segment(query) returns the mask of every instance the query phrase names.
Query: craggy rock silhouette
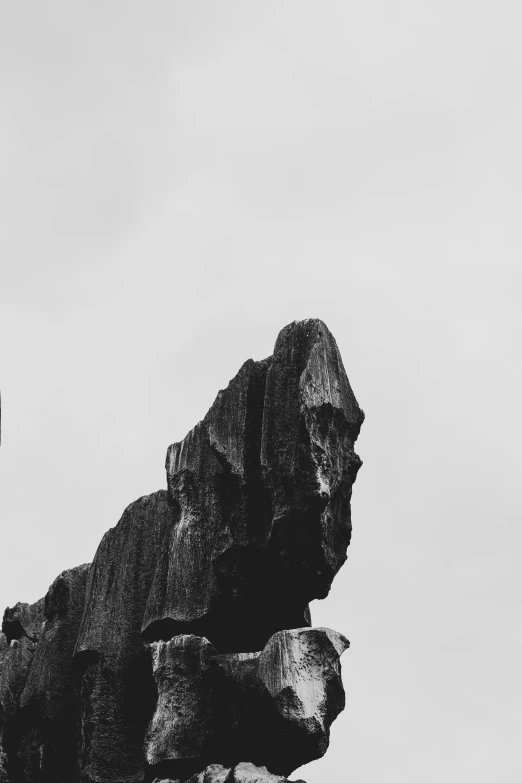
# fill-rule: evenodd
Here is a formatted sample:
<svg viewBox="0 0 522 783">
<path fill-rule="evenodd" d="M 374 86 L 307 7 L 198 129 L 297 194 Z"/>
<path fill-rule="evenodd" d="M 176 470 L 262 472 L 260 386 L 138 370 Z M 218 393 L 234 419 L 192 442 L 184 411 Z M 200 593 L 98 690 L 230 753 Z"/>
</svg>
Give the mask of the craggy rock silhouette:
<svg viewBox="0 0 522 783">
<path fill-rule="evenodd" d="M 312 627 L 308 602 L 327 596 L 334 577 L 345 560 L 351 533 L 350 503 L 352 487 L 361 463 L 353 448 L 364 417 L 352 392 L 334 338 L 321 320 L 290 323 L 278 336 L 272 358 L 245 363 L 199 424 L 181 441 L 169 446 L 166 460 L 167 488 L 133 502 L 101 541 L 92 564 L 62 572 L 41 601 L 5 610 L 0 639 L 0 783 L 131 783 L 190 779 L 194 783 L 279 783 L 297 767 L 326 753 L 330 724 L 344 707 L 339 658 L 349 643 L 338 632 Z"/>
</svg>

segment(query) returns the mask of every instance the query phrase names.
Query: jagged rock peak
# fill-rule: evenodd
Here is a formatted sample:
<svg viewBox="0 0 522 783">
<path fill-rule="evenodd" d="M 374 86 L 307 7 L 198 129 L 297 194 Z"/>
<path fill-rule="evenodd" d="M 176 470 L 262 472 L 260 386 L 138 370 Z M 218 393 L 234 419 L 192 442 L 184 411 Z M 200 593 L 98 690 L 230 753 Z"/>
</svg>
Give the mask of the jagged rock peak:
<svg viewBox="0 0 522 783">
<path fill-rule="evenodd" d="M 249 635 L 251 625 L 250 610 L 255 607 L 256 628 L 266 624 L 265 614 L 270 616 L 272 625 L 256 642 L 236 640 L 230 649 L 255 649 L 279 628 L 303 625 L 308 601 L 327 596 L 333 578 L 345 560 L 351 533 L 350 506 L 351 488 L 361 463 L 353 448 L 364 416 L 352 392 L 335 340 L 322 321 L 310 320 L 291 323 L 279 333 L 272 358 L 257 362 L 247 360 L 225 390 L 220 391 L 208 413 L 184 439 L 168 447 L 166 462 L 168 490 L 177 515 L 168 546 L 164 549 L 154 577 L 142 627 L 149 639 L 160 638 L 158 630 L 167 624 L 171 632 L 207 633 L 209 623 L 217 630 L 230 625 L 230 618 Z M 190 628 L 179 625 L 194 622 L 208 616 L 207 627 Z M 258 583 L 264 583 L 262 607 L 254 598 Z M 231 640 L 232 629 L 228 626 L 224 635 Z"/>
<path fill-rule="evenodd" d="M 272 356 L 261 361 L 247 360 L 204 417 L 183 440 L 167 448 L 167 488 L 135 500 L 101 541 L 92 564 L 62 572 L 42 600 L 6 609 L 0 634 L 0 783 L 116 783 L 174 779 L 202 783 L 281 783 L 292 770 L 326 752 L 330 725 L 344 704 L 339 658 L 349 642 L 333 630 L 312 628 L 308 602 L 327 595 L 335 575 L 344 562 L 351 535 L 350 498 L 361 461 L 353 449 L 364 416 L 355 399 L 333 336 L 320 320 L 292 322 L 279 333 Z"/>
</svg>

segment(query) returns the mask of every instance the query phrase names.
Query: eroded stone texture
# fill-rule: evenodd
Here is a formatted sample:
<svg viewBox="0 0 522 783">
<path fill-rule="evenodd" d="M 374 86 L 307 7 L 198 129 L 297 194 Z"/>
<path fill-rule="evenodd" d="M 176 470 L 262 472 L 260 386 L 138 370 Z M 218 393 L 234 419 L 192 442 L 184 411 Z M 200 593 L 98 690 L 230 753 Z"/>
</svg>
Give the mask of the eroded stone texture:
<svg viewBox="0 0 522 783">
<path fill-rule="evenodd" d="M 139 781 L 143 773 L 143 739 L 152 710 L 147 652 L 142 640 L 157 640 L 190 633 L 208 638 L 218 651 L 258 651 L 276 631 L 310 625 L 308 602 L 327 593 L 335 573 L 344 561 L 350 536 L 350 494 L 360 461 L 352 450 L 363 416 L 353 396 L 333 337 L 322 322 L 313 320 L 290 324 L 278 337 L 273 357 L 260 362 L 247 361 L 204 418 L 182 441 L 170 447 L 166 458 L 168 490 L 140 499 L 126 510 L 119 524 L 105 535 L 90 572 L 85 613 L 75 653 L 82 672 L 82 739 L 80 761 L 84 774 L 108 783 L 118 774 L 130 781 Z"/>
<path fill-rule="evenodd" d="M 178 633 L 189 632 L 206 636 L 221 649 L 255 649 L 261 647 L 280 622 L 284 628 L 288 619 L 279 617 L 279 606 L 274 609 L 270 589 L 259 591 L 258 586 L 264 579 L 269 562 L 263 551 L 269 535 L 269 498 L 263 485 L 260 461 L 260 446 L 266 376 L 270 361 L 255 362 L 249 359 L 226 389 L 220 392 L 208 414 L 183 440 L 169 448 L 166 463 L 169 492 L 178 510 L 178 518 L 159 562 L 143 622 L 144 633 L 149 639 L 168 638 Z M 304 621 L 304 604 L 291 620 L 301 625 Z"/>
<path fill-rule="evenodd" d="M 39 640 L 35 650 L 29 675 L 20 699 L 20 718 L 18 727 L 17 760 L 18 773 L 23 783 L 74 783 L 79 780 L 79 769 L 77 757 L 77 745 L 79 738 L 79 701 L 78 684 L 73 664 L 73 654 L 84 606 L 86 585 L 90 564 L 85 564 L 61 573 L 53 583 L 45 596 L 44 607 L 45 620 Z"/>
<path fill-rule="evenodd" d="M 258 650 L 275 631 L 309 624 L 307 605 L 311 599 L 325 597 L 335 575 L 345 559 L 351 531 L 350 514 L 351 487 L 361 463 L 353 449 L 363 418 L 347 379 L 334 338 L 321 321 L 313 320 L 291 323 L 279 335 L 272 358 L 259 362 L 247 361 L 225 391 L 221 391 L 206 417 L 180 442 L 169 447 L 166 463 L 169 492 L 177 509 L 177 517 L 155 574 L 142 627 L 148 639 L 168 638 L 181 632 L 205 635 L 222 650 Z"/>
<path fill-rule="evenodd" d="M 249 762 L 241 762 L 233 769 L 233 783 L 286 783 L 286 778 L 278 775 L 274 775 L 269 772 L 266 767 L 256 766 Z"/>
<path fill-rule="evenodd" d="M 5 609 L 2 624 L 2 630 L 6 637 L 8 642 L 14 639 L 19 639 L 25 636 L 35 643 L 38 639 L 42 630 L 44 601 L 43 598 L 32 604 L 19 602 L 14 607 Z"/>
<path fill-rule="evenodd" d="M 158 691 L 158 700 L 155 712 L 147 733 L 145 746 L 149 765 L 154 766 L 165 760 L 183 760 L 197 759 L 205 755 L 214 717 L 212 709 L 217 682 L 217 671 L 211 660 L 216 651 L 207 639 L 190 635 L 180 635 L 168 642 L 152 643 L 153 669 Z"/>
<path fill-rule="evenodd" d="M 218 764 L 210 765 L 199 773 L 191 777 L 186 783 L 287 783 L 287 778 L 279 775 L 274 775 L 269 772 L 265 766 L 256 766 L 249 762 L 241 762 L 233 769 L 224 767 Z M 161 779 L 157 778 L 152 783 L 181 783 L 181 781 L 170 778 Z M 296 780 L 291 783 L 305 783 L 301 780 Z"/>
<path fill-rule="evenodd" d="M 157 707 L 147 733 L 146 743 L 147 761 L 158 772 L 183 779 L 191 768 L 201 769 L 209 758 L 230 768 L 246 756 L 258 764 L 264 762 L 271 771 L 287 775 L 299 766 L 323 755 L 328 747 L 330 724 L 345 706 L 339 658 L 349 643 L 342 635 L 328 629 L 301 628 L 275 633 L 261 652 L 219 654 L 205 638 L 188 635 L 178 636 L 168 642 L 152 643 L 154 675 L 158 691 Z"/>
<path fill-rule="evenodd" d="M 353 394 L 335 341 L 325 324 L 317 319 L 291 323 L 278 336 L 266 386 L 261 452 L 263 471 L 271 496 L 271 535 L 282 566 L 284 592 L 296 601 L 323 598 L 328 594 L 333 578 L 345 560 L 351 533 L 350 507 L 351 489 L 361 462 L 353 450 L 364 416 Z"/>
<path fill-rule="evenodd" d="M 219 764 L 212 764 L 199 773 L 191 777 L 187 783 L 232 783 L 233 776 L 231 768 L 226 768 Z"/>
<path fill-rule="evenodd" d="M 165 536 L 173 522 L 173 509 L 166 490 L 136 500 L 126 509 L 119 523 L 104 536 L 95 556 L 88 578 L 85 608 L 76 648 L 76 663 L 81 676 L 81 728 L 80 765 L 84 779 L 104 783 L 142 781 L 145 764 L 143 745 L 145 730 L 152 714 L 154 693 L 148 690 L 153 687 L 149 653 L 140 636 L 143 614 L 159 553 L 165 544 Z"/>
<path fill-rule="evenodd" d="M 291 323 L 278 336 L 273 356 L 260 362 L 246 361 L 203 419 L 182 441 L 169 446 L 166 463 L 168 488 L 137 500 L 126 509 L 119 523 L 104 536 L 91 567 L 83 566 L 60 575 L 43 601 L 6 610 L 0 636 L 0 783 L 9 772 L 10 783 L 146 783 L 155 777 L 187 780 L 193 773 L 204 776 L 197 783 L 225 783 L 247 774 L 281 776 L 325 751 L 330 723 L 344 703 L 337 662 L 344 638 L 323 629 L 310 629 L 309 601 L 325 597 L 345 557 L 351 534 L 350 492 L 361 462 L 353 450 L 363 416 L 352 392 L 334 339 L 321 320 Z M 152 648 L 157 689 L 153 681 Z M 176 721 L 165 718 L 175 710 Z"/>
<path fill-rule="evenodd" d="M 0 748 L 0 783 L 9 783 L 9 780 L 7 770 L 7 756 Z"/>
<path fill-rule="evenodd" d="M 340 656 L 349 646 L 348 640 L 337 632 L 323 628 L 307 628 L 283 631 L 273 636 L 260 655 L 258 676 L 265 686 L 277 711 L 280 725 L 290 724 L 284 738 L 274 755 L 273 767 L 289 773 L 299 766 L 324 755 L 328 747 L 331 723 L 345 707 L 345 696 L 341 678 Z"/>
<path fill-rule="evenodd" d="M 0 772 L 7 778 L 8 770 L 11 783 L 16 783 L 15 775 L 19 765 L 17 755 L 20 731 L 20 700 L 30 672 L 33 658 L 44 620 L 43 614 L 44 600 L 41 599 L 34 604 L 18 603 L 14 607 L 5 609 L 0 639 Z"/>
</svg>

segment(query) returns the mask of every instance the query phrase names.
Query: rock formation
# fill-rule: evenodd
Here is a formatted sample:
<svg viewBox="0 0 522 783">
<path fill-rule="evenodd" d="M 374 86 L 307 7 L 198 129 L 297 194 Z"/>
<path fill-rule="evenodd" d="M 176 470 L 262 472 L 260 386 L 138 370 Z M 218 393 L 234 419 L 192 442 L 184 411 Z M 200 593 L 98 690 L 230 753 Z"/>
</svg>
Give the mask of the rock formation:
<svg viewBox="0 0 522 783">
<path fill-rule="evenodd" d="M 341 634 L 324 628 L 302 628 L 276 632 L 260 652 L 219 654 L 206 638 L 180 634 L 167 642 L 152 642 L 153 670 L 158 692 L 157 705 L 145 739 L 146 758 L 150 766 L 175 777 L 185 776 L 192 765 L 200 766 L 200 759 L 212 759 L 229 766 L 244 756 L 278 773 L 288 774 L 297 767 L 323 755 L 327 748 L 330 724 L 344 707 L 344 693 L 341 682 L 339 657 L 350 644 Z"/>
<path fill-rule="evenodd" d="M 364 418 L 348 382 L 335 341 L 323 322 L 311 320 L 290 324 L 279 334 L 272 358 L 245 363 L 199 424 L 166 452 L 167 488 L 133 502 L 100 542 L 93 563 L 61 573 L 44 599 L 33 605 L 19 604 L 5 612 L 0 639 L 0 783 L 130 783 L 177 780 L 204 783 L 278 783 L 299 766 L 323 755 L 328 745 L 330 724 L 345 706 L 339 659 L 349 642 L 338 632 L 312 627 L 308 602 L 327 596 L 333 579 L 345 560 L 351 532 L 350 503 L 352 485 L 361 463 L 353 448 Z"/>
</svg>

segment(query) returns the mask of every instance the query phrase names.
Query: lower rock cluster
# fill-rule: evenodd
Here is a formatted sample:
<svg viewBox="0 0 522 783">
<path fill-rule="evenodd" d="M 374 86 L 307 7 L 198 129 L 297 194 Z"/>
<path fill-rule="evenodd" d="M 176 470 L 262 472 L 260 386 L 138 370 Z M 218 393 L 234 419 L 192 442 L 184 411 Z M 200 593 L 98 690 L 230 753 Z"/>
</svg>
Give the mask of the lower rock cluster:
<svg viewBox="0 0 522 783">
<path fill-rule="evenodd" d="M 327 748 L 331 723 L 344 707 L 344 693 L 341 681 L 339 657 L 349 644 L 342 635 L 325 628 L 301 628 L 275 633 L 261 652 L 219 654 L 207 639 L 190 635 L 180 635 L 167 642 L 152 643 L 153 670 L 158 692 L 157 704 L 145 738 L 147 762 L 153 770 L 169 770 L 173 777 L 187 776 L 193 766 L 200 766 L 202 759 L 214 759 L 230 765 L 241 755 L 282 775 L 289 774 L 297 767 L 323 755 Z"/>
<path fill-rule="evenodd" d="M 322 756 L 328 748 L 330 725 L 345 705 L 339 658 L 350 644 L 339 632 L 311 626 L 309 602 L 327 595 L 335 575 L 344 562 L 351 534 L 350 502 L 352 486 L 361 463 L 353 448 L 364 418 L 349 384 L 334 338 L 320 320 L 290 323 L 278 336 L 273 356 L 260 362 L 247 361 L 200 422 L 179 442 L 169 447 L 166 460 L 167 488 L 131 503 L 116 526 L 105 533 L 93 562 L 62 572 L 42 599 L 31 605 L 22 603 L 5 610 L 0 635 L 0 783 L 281 783 L 298 767 Z"/>
<path fill-rule="evenodd" d="M 265 766 L 260 767 L 248 762 L 241 762 L 233 768 L 227 768 L 219 764 L 211 764 L 199 773 L 192 776 L 186 783 L 284 783 L 288 779 L 277 775 L 271 774 Z M 152 783 L 181 783 L 181 781 L 170 778 L 156 779 Z M 304 781 L 297 780 L 293 783 L 304 783 Z"/>
</svg>

